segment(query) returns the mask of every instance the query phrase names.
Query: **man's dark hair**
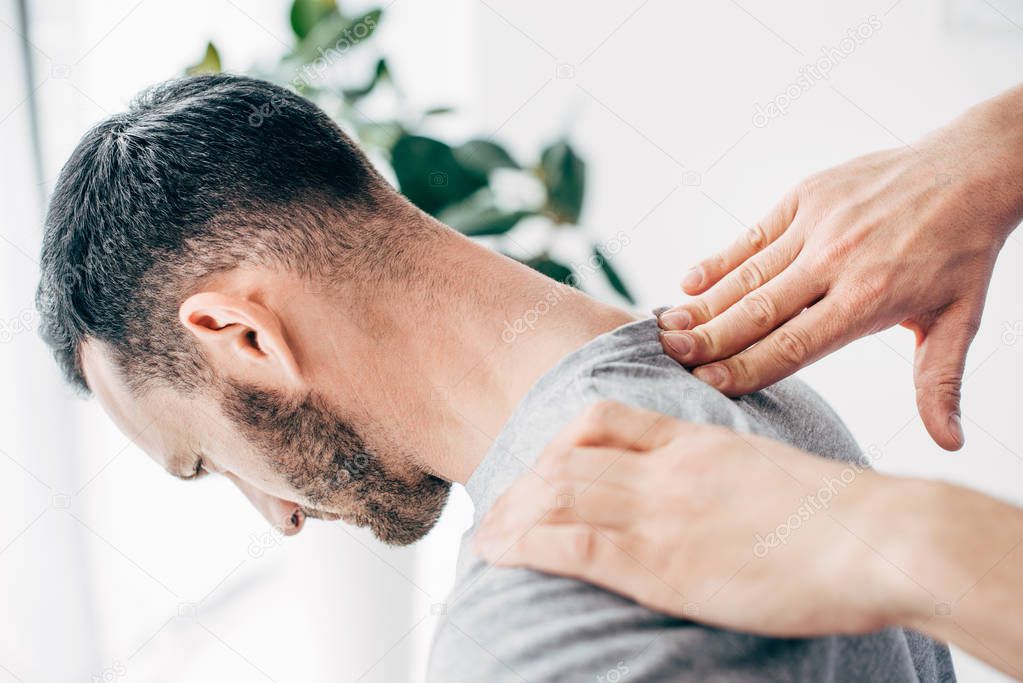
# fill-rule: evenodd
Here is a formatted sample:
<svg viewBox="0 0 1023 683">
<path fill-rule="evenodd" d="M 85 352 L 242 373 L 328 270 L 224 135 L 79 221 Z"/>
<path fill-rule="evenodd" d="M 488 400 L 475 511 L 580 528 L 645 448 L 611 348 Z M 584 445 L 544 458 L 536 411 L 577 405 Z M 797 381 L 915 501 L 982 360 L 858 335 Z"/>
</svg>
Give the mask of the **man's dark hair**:
<svg viewBox="0 0 1023 683">
<path fill-rule="evenodd" d="M 315 104 L 285 89 L 260 80 L 230 75 L 206 75 L 169 81 L 142 92 L 125 112 L 110 117 L 86 133 L 60 173 L 47 213 L 37 300 L 42 332 L 70 381 L 88 391 L 80 366 L 80 345 L 87 337 L 107 344 L 133 390 L 153 379 L 188 390 L 209 374 L 195 344 L 178 328 L 177 308 L 204 276 L 247 263 L 282 267 L 309 278 L 337 276 L 369 262 L 387 236 L 388 217 L 409 209 L 356 146 Z"/>
</svg>

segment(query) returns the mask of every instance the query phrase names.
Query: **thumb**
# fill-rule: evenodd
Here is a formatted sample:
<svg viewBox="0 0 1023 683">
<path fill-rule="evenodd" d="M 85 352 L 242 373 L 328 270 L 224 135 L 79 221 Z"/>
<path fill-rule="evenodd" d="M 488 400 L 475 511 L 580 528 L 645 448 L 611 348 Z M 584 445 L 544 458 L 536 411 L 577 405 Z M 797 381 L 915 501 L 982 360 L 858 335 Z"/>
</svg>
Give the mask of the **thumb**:
<svg viewBox="0 0 1023 683">
<path fill-rule="evenodd" d="M 978 327 L 978 317 L 969 305 L 957 305 L 945 310 L 925 329 L 917 329 L 917 346 L 915 360 L 914 377 L 918 410 L 928 432 L 937 444 L 947 450 L 958 450 L 965 443 L 961 422 L 960 399 L 963 373 L 967 353 Z"/>
</svg>

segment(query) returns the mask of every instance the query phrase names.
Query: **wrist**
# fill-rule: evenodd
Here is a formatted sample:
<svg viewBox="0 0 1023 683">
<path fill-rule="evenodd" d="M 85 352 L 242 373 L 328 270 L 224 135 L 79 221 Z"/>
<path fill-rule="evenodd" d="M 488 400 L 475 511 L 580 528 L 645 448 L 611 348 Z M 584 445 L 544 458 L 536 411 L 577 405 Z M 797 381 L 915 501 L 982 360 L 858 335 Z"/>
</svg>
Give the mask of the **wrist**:
<svg viewBox="0 0 1023 683">
<path fill-rule="evenodd" d="M 957 150 L 956 169 L 966 180 L 965 186 L 971 196 L 966 198 L 984 212 L 992 212 L 997 216 L 992 226 L 995 238 L 1003 242 L 1023 218 L 1023 124 L 1023 86 L 1019 86 L 1003 94 L 975 105 L 949 126 L 951 149 Z"/>
<path fill-rule="evenodd" d="M 859 503 L 860 530 L 856 539 L 859 554 L 850 567 L 863 571 L 856 581 L 873 592 L 871 603 L 875 612 L 871 617 L 879 626 L 910 625 L 934 616 L 936 604 L 933 594 L 928 590 L 933 554 L 940 531 L 935 522 L 934 510 L 940 505 L 940 495 L 934 482 L 870 473 L 869 490 Z"/>
</svg>

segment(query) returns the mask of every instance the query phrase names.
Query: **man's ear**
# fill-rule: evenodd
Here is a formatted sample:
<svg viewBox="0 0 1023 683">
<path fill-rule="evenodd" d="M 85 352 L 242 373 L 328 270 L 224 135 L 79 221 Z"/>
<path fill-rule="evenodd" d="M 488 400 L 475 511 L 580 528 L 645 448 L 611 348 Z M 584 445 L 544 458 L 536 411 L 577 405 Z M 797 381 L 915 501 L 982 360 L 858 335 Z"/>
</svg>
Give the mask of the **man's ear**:
<svg viewBox="0 0 1023 683">
<path fill-rule="evenodd" d="M 179 310 L 179 318 L 184 327 L 194 335 L 211 362 L 225 374 L 264 386 L 296 385 L 301 382 L 301 371 L 287 340 L 282 322 L 274 312 L 261 303 L 217 292 L 201 292 L 191 296 L 183 302 Z"/>
</svg>

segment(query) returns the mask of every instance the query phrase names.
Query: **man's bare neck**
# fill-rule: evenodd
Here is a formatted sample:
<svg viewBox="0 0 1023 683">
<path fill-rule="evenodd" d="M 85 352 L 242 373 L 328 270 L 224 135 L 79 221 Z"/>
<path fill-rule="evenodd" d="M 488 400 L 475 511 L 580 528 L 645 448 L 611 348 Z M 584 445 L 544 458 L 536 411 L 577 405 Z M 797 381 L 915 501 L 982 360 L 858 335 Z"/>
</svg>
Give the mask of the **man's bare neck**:
<svg viewBox="0 0 1023 683">
<path fill-rule="evenodd" d="M 601 303 L 571 287 L 542 276 L 531 269 L 457 236 L 449 243 L 431 255 L 436 283 L 425 282 L 425 300 L 409 304 L 413 311 L 399 313 L 410 333 L 402 337 L 399 362 L 408 364 L 405 373 L 417 398 L 409 404 L 416 414 L 407 416 L 421 440 L 422 465 L 447 480 L 466 482 L 516 406 L 540 378 L 565 356 L 600 335 L 637 318 L 622 309 Z"/>
</svg>

